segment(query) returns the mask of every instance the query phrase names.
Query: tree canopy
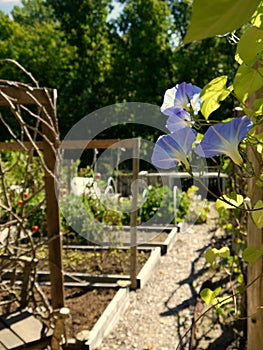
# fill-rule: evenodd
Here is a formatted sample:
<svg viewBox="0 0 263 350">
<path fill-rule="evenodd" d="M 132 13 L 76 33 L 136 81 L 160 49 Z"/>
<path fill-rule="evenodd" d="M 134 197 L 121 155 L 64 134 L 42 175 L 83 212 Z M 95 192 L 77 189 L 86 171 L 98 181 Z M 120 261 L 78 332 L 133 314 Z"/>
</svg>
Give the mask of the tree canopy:
<svg viewBox="0 0 263 350">
<path fill-rule="evenodd" d="M 202 86 L 219 74 L 225 74 L 231 77 L 236 69 L 233 60 L 234 45 L 230 43 L 227 36 L 214 38 L 181 45 L 187 29 L 191 12 L 192 0 L 134 0 L 118 1 L 124 6 L 116 18 L 108 19 L 115 1 L 107 0 L 77 0 L 73 2 L 69 0 L 22 0 L 22 7 L 15 6 L 10 17 L 0 12 L 0 59 L 10 58 L 16 60 L 35 76 L 41 86 L 45 86 L 58 89 L 58 118 L 62 137 L 79 120 L 86 115 L 102 107 L 112 104 L 133 101 L 161 105 L 163 93 L 167 88 L 183 81 L 190 82 Z M 8 62 L 0 65 L 1 78 L 23 81 L 27 78 Z M 137 133 L 133 129 L 121 128 L 118 132 L 118 137 L 130 137 Z M 153 132 L 149 130 L 140 130 L 142 137 Z M 232 101 L 225 107 L 231 108 Z"/>
</svg>

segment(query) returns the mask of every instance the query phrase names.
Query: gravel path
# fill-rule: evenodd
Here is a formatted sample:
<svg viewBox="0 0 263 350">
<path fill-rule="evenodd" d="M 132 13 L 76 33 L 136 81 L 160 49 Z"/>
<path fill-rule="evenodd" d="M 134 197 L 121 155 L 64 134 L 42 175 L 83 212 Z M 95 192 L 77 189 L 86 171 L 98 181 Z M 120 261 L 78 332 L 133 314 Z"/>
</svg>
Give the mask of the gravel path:
<svg viewBox="0 0 263 350">
<path fill-rule="evenodd" d="M 204 253 L 211 241 L 215 228 L 215 220 L 211 217 L 208 224 L 198 225 L 190 227 L 183 227 L 179 233 L 178 233 L 172 248 L 167 255 L 161 257 L 161 262 L 157 269 L 147 284 L 143 289 L 131 292 L 130 297 L 130 304 L 126 312 L 113 331 L 101 345 L 99 350 L 110 350 L 114 349 L 123 350 L 135 349 L 144 350 L 175 350 L 186 331 L 192 324 L 194 309 L 196 302 L 196 296 L 205 277 L 205 271 L 200 279 L 200 269 L 204 269 L 206 266 L 204 258 Z M 183 339 L 183 343 L 189 344 L 191 332 Z M 189 348 L 181 344 L 177 349 L 187 349 Z M 206 349 L 205 344 L 197 349 Z M 211 215 L 215 215 L 213 211 Z"/>
</svg>

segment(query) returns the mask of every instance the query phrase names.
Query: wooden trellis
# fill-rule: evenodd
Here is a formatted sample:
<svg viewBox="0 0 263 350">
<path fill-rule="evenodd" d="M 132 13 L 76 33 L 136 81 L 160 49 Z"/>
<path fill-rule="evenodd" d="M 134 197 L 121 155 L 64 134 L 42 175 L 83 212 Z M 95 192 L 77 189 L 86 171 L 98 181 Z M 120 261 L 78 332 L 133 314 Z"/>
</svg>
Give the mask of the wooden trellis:
<svg viewBox="0 0 263 350">
<path fill-rule="evenodd" d="M 0 80 L 0 126 L 9 135 L 2 138 L 13 141 L 0 142 L 0 151 L 13 151 L 17 153 L 26 153 L 29 160 L 34 154 L 41 165 L 44 179 L 44 185 L 41 189 L 45 189 L 47 237 L 44 241 L 48 246 L 48 258 L 50 274 L 51 296 L 51 311 L 57 316 L 56 326 L 51 343 L 52 350 L 60 349 L 59 341 L 64 328 L 64 320 L 67 315 L 63 315 L 64 305 L 64 279 L 62 261 L 62 236 L 60 228 L 60 215 L 57 194 L 57 171 L 61 145 L 56 115 L 56 90 L 36 87 L 13 81 Z M 15 243 L 12 256 L 8 254 L 8 244 L 13 243 L 9 239 L 10 228 L 24 227 L 23 221 L 25 217 L 20 217 L 14 212 L 8 197 L 8 189 L 5 185 L 5 176 L 9 177 L 3 170 L 0 158 L 0 192 L 2 188 L 0 207 L 0 213 L 6 211 L 9 222 L 0 223 L 0 236 L 3 229 L 8 228 L 8 237 L 4 254 L 0 250 L 0 279 L 3 272 L 3 265 L 13 269 L 13 273 L 9 271 L 11 283 L 18 279 L 21 283 L 20 309 L 26 307 L 29 301 L 28 291 L 33 292 L 33 288 L 38 288 L 36 281 L 37 258 L 35 260 L 35 244 L 28 233 L 26 237 L 31 243 L 32 252 L 31 257 L 23 253 L 23 248 L 19 247 L 21 235 Z M 134 138 L 129 140 L 79 140 L 62 142 L 64 149 L 77 149 L 112 148 L 125 147 L 133 150 L 133 179 L 135 183 L 131 217 L 131 287 L 136 289 L 136 234 L 137 194 L 138 190 L 137 183 L 139 168 L 139 140 Z M 8 116 L 8 122 L 4 113 L 8 110 L 12 112 L 13 117 L 19 130 L 13 130 L 9 123 L 12 117 Z M 50 305 L 39 287 L 38 291 L 48 307 Z M 2 115 L 1 110 L 7 106 Z M 15 293 L 10 288 L 8 292 Z M 10 304 L 15 299 L 10 298 Z M 21 265 L 23 270 L 21 275 Z M 60 327 L 61 321 L 63 325 Z"/>
<path fill-rule="evenodd" d="M 20 123 L 23 124 L 20 113 L 21 106 L 28 105 L 35 105 L 40 109 L 39 120 L 42 124 L 40 133 L 43 140 L 30 138 L 30 133 L 26 132 L 27 137 L 25 141 L 20 141 L 14 134 L 13 137 L 17 142 L 0 142 L 0 150 L 21 151 L 36 151 L 41 158 L 40 150 L 43 150 L 43 159 L 41 159 L 45 172 L 45 187 L 47 206 L 47 219 L 50 273 L 51 283 L 51 287 L 52 309 L 58 309 L 64 306 L 63 278 L 62 267 L 62 238 L 60 234 L 59 207 L 55 189 L 56 187 L 56 178 L 55 169 L 60 143 L 56 115 L 56 90 L 32 88 L 27 85 L 14 82 L 4 81 L 0 81 L 0 106 L 9 106 L 13 113 L 20 119 Z M 84 140 L 64 141 L 62 146 L 66 149 L 92 149 L 119 148 L 120 146 L 133 149 L 133 180 L 137 180 L 139 169 L 139 139 L 119 140 L 113 140 Z M 131 278 L 133 287 L 135 288 L 136 274 L 136 216 L 137 196 L 133 197 L 133 209 L 131 215 L 131 223 L 132 231 L 131 238 L 132 242 L 131 247 Z M 136 188 L 135 192 L 139 191 Z"/>
<path fill-rule="evenodd" d="M 15 142 L 10 143 L 2 142 L 0 145 L 0 149 L 31 152 L 33 151 L 37 154 L 44 169 L 44 176 L 46 203 L 46 212 L 49 260 L 51 291 L 51 302 L 53 310 L 59 309 L 64 306 L 64 297 L 62 263 L 62 239 L 60 232 L 59 207 L 55 191 L 56 173 L 55 165 L 57 159 L 59 144 L 59 134 L 56 116 L 56 90 L 29 86 L 29 85 L 11 81 L 0 80 L 0 107 L 5 106 L 9 108 L 21 130 L 22 138 L 13 131 L 2 115 L 0 121 Z M 23 117 L 23 113 L 28 115 L 35 122 L 29 125 Z M 36 107 L 37 112 L 27 107 L 30 105 Z M 43 152 L 40 151 L 39 145 L 40 140 Z M 7 205 L 7 209 L 12 216 L 11 210 Z"/>
</svg>

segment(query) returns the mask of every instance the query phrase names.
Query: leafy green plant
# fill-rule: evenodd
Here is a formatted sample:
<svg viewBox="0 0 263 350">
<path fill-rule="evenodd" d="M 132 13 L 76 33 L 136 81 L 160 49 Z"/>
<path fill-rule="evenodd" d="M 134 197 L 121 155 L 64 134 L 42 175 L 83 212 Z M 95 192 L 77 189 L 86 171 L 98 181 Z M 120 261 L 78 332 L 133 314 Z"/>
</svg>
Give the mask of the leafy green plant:
<svg viewBox="0 0 263 350">
<path fill-rule="evenodd" d="M 36 234 L 37 232 L 42 235 L 46 234 L 46 208 L 44 188 L 43 173 L 39 158 L 34 156 L 28 157 L 27 152 L 1 151 L 0 156 L 2 181 L 0 183 L 0 196 L 1 200 L 0 211 L 0 218 L 5 221 L 7 213 L 11 215 L 8 209 L 12 209 L 13 213 L 19 216 L 23 222 L 23 228 Z"/>
<path fill-rule="evenodd" d="M 173 220 L 174 216 L 173 199 L 173 192 L 166 186 L 162 186 L 158 184 L 154 186 L 148 186 L 147 190 L 146 199 L 139 211 L 139 215 L 138 219 L 140 223 L 144 223 L 152 219 L 151 223 L 158 224 L 165 223 L 169 223 Z"/>
<path fill-rule="evenodd" d="M 175 221 L 177 222 L 190 221 L 200 224 L 207 221 L 210 210 L 210 206 L 207 199 L 203 199 L 197 194 L 198 190 L 197 186 L 192 186 L 185 192 L 177 188 L 176 195 L 176 213 L 174 209 L 174 195 L 172 190 L 167 186 L 161 186 L 160 184 L 152 185 L 148 186 L 145 199 L 139 198 L 138 203 L 143 202 L 142 206 L 138 209 L 138 223 L 145 223 L 149 221 L 153 224 L 160 225 L 163 223 L 168 224 Z M 124 211 L 123 218 L 123 224 L 129 225 L 130 216 L 128 211 L 131 204 L 130 199 L 126 198 L 121 198 L 120 200 L 122 204 L 122 211 Z M 127 212 L 125 212 L 125 208 L 127 208 Z M 176 214 L 176 220 L 174 219 Z"/>
<path fill-rule="evenodd" d="M 197 194 L 198 189 L 199 188 L 193 185 L 185 192 L 179 192 L 177 202 L 178 200 L 178 206 L 176 215 L 177 217 L 177 222 L 182 222 L 186 221 L 193 222 L 196 224 L 201 224 L 207 222 L 210 209 L 209 203 L 207 199 L 202 199 L 200 195 Z"/>
</svg>

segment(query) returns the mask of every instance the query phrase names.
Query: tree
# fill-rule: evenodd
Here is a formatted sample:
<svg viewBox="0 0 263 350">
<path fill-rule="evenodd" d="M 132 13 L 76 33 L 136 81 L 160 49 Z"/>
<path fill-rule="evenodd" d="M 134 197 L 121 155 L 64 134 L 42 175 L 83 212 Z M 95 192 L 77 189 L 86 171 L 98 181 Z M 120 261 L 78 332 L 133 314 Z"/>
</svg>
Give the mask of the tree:
<svg viewBox="0 0 263 350">
<path fill-rule="evenodd" d="M 173 69 L 172 52 L 169 32 L 172 24 L 170 20 L 170 11 L 166 1 L 150 0 L 128 0 L 118 18 L 108 23 L 109 33 L 109 37 L 111 48 L 111 58 L 110 69 L 108 73 L 106 82 L 110 89 L 111 99 L 115 102 L 129 102 L 134 101 L 160 105 L 162 100 L 162 93 L 171 79 Z M 144 129 L 134 126 L 130 126 L 128 130 L 127 127 L 121 128 L 121 134 L 125 137 L 135 136 L 150 137 L 155 134 L 156 138 L 156 130 Z M 120 133 L 120 127 L 115 133 Z"/>
<path fill-rule="evenodd" d="M 67 128 L 89 113 L 105 105 L 109 102 L 107 98 L 107 87 L 104 82 L 106 73 L 109 68 L 109 61 L 110 49 L 108 44 L 106 19 L 107 17 L 109 0 L 91 1 L 93 0 L 78 0 L 73 2 L 69 0 L 58 0 L 60 1 L 47 0 L 47 3 L 53 8 L 55 17 L 61 24 L 61 29 L 64 37 L 70 45 L 76 48 L 75 57 L 75 69 L 72 75 L 67 77 L 63 95 L 67 103 L 62 106 L 58 109 L 59 113 L 67 116 Z"/>
<path fill-rule="evenodd" d="M 161 104 L 161 92 L 170 80 L 174 66 L 172 62 L 172 51 L 170 43 L 171 19 L 170 11 L 166 1 L 148 0 L 144 1 L 140 0 L 128 0 L 120 16 L 112 25 L 111 39 L 113 48 L 112 63 L 112 81 L 115 80 L 116 93 L 115 97 L 118 102 L 122 101 L 140 101 Z M 125 79 L 124 89 L 120 88 L 123 86 L 123 79 Z"/>
<path fill-rule="evenodd" d="M 56 88 L 59 96 L 57 109 L 61 134 L 62 138 L 74 124 L 86 115 L 102 107 L 127 101 L 146 102 L 156 105 L 161 105 L 164 91 L 179 82 L 186 81 L 202 86 L 219 72 L 225 74 L 230 73 L 232 59 L 229 54 L 234 48 L 228 43 L 227 38 L 217 38 L 182 46 L 181 44 L 190 15 L 191 1 L 153 0 L 123 0 L 124 7 L 117 20 L 107 20 L 112 0 L 79 0 L 75 1 L 65 0 L 22 0 L 22 7 L 15 7 L 12 13 L 13 18 L 0 14 L 0 49 L 0 58 L 11 58 L 17 60 L 36 77 L 40 85 Z M 111 137 L 119 137 L 136 136 L 142 132 L 141 136 L 147 136 L 152 140 L 158 136 L 158 130 L 133 130 L 124 126 L 111 131 Z M 0 65 L 0 71 L 3 78 L 24 81 L 25 76 L 9 65 Z M 229 101 L 228 110 L 232 108 L 232 101 Z M 205 65 L 202 59 L 205 54 Z M 110 137 L 105 134 L 100 137 Z"/>
<path fill-rule="evenodd" d="M 68 43 L 60 29 L 60 23 L 54 18 L 52 8 L 47 6 L 43 0 L 32 0 L 28 1 L 23 1 L 23 8 L 15 7 L 12 13 L 13 19 L 3 14 L 0 15 L 1 40 L 0 43 L 1 48 L 0 59 L 10 58 L 18 62 L 34 75 L 40 85 L 58 89 L 60 101 L 60 106 L 64 104 L 65 100 L 62 93 L 67 85 L 68 78 L 74 74 L 75 70 L 75 62 L 76 48 Z M 13 64 L 1 63 L 0 70 L 2 78 L 30 83 L 28 77 L 19 70 Z M 61 129 L 63 130 L 63 123 L 60 117 Z"/>
</svg>

